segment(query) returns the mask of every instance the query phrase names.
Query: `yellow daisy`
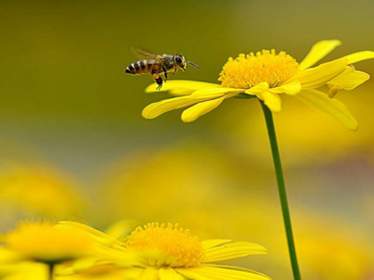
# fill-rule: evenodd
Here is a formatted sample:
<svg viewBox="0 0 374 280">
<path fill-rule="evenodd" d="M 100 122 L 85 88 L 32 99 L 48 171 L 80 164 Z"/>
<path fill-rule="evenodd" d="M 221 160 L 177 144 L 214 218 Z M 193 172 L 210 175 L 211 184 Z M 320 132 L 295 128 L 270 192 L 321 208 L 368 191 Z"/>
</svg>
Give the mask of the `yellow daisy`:
<svg viewBox="0 0 374 280">
<path fill-rule="evenodd" d="M 266 249 L 259 245 L 247 242 L 240 242 L 223 239 L 217 239 L 201 241 L 195 236 L 191 234 L 189 230 L 181 228 L 177 225 L 168 224 L 150 223 L 142 227 L 136 228 L 126 239 L 121 249 L 119 246 L 113 247 L 113 237 L 104 234 L 84 225 L 68 222 L 63 223 L 89 232 L 94 235 L 101 244 L 108 244 L 113 249 L 111 254 L 104 256 L 117 266 L 125 268 L 127 276 L 122 279 L 176 280 L 193 279 L 199 280 L 203 279 L 226 280 L 243 280 L 247 279 L 270 280 L 267 276 L 248 269 L 233 266 L 214 264 L 214 262 L 232 259 L 257 254 L 266 254 Z M 129 264 L 129 255 L 137 256 Z M 81 264 L 74 267 L 81 268 Z"/>
<path fill-rule="evenodd" d="M 89 255 L 93 247 L 93 243 L 86 233 L 71 227 L 64 227 L 59 225 L 55 226 L 51 223 L 47 222 L 26 222 L 21 224 L 15 229 L 4 236 L 4 241 L 6 248 L 13 253 L 8 255 L 12 258 L 8 259 L 24 261 L 27 260 L 49 264 L 57 264 L 65 261 L 74 260 L 81 257 Z"/>
<path fill-rule="evenodd" d="M 262 101 L 272 112 L 281 112 L 281 94 L 294 96 L 303 102 L 327 114 L 341 122 L 346 127 L 353 130 L 357 129 L 357 122 L 344 105 L 340 102 L 333 98 L 339 90 L 352 90 L 370 78 L 367 73 L 355 70 L 351 65 L 360 61 L 374 58 L 374 52 L 370 51 L 357 52 L 312 68 L 311 67 L 342 43 L 337 40 L 325 40 L 315 44 L 304 60 L 300 63 L 284 52 L 277 53 L 273 50 L 264 50 L 255 54 L 251 53 L 247 55 L 241 54 L 236 59 L 230 58 L 223 68 L 219 78 L 221 84 L 217 84 L 193 81 L 170 81 L 163 86 L 162 91 L 168 91 L 176 97 L 149 104 L 142 112 L 143 118 L 152 119 L 164 113 L 172 110 L 192 106 L 182 112 L 182 121 L 191 122 L 219 106 L 226 98 L 237 97 L 247 98 L 256 97 Z M 146 88 L 146 92 L 157 92 L 156 87 L 154 83 Z M 321 91 L 323 87 L 327 88 L 326 92 Z"/>
</svg>

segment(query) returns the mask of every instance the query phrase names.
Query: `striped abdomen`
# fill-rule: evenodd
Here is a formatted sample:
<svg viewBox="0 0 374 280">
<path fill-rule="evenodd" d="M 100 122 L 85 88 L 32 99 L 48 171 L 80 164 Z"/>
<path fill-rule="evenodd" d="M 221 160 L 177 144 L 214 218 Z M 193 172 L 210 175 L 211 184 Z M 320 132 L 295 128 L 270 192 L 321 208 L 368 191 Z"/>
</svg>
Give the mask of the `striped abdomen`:
<svg viewBox="0 0 374 280">
<path fill-rule="evenodd" d="M 157 73 L 161 72 L 161 67 L 159 63 L 155 60 L 153 59 L 149 59 L 151 60 L 144 60 L 135 62 L 131 64 L 126 68 L 125 73 L 133 74 L 134 75 L 138 74 L 151 73 Z"/>
</svg>

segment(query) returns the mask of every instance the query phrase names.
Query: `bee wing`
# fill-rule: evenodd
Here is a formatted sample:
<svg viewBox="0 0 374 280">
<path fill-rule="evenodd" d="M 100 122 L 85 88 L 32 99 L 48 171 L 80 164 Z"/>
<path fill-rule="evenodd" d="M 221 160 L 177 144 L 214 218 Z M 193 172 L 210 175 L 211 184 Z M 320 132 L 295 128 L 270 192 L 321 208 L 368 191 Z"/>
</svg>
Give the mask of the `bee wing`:
<svg viewBox="0 0 374 280">
<path fill-rule="evenodd" d="M 144 59 L 157 59 L 161 56 L 158 55 L 143 49 L 137 48 L 132 48 L 132 50 L 139 58 Z"/>
</svg>

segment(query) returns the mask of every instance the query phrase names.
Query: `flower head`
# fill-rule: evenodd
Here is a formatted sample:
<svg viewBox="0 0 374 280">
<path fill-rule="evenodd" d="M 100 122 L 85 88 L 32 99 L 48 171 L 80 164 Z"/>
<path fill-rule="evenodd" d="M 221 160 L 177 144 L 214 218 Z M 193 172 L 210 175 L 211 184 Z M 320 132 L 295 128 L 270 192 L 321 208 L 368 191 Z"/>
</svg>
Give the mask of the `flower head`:
<svg viewBox="0 0 374 280">
<path fill-rule="evenodd" d="M 131 233 L 125 244 L 126 248 L 143 253 L 148 256 L 145 259 L 147 265 L 158 267 L 195 267 L 200 265 L 204 258 L 204 250 L 202 245 L 198 238 L 192 235 L 189 230 L 182 229 L 177 225 L 174 226 L 170 224 L 166 225 L 164 224 L 160 225 L 157 223 L 151 223 L 143 227 L 139 227 Z"/>
<path fill-rule="evenodd" d="M 276 54 L 275 50 L 268 51 L 264 50 L 255 54 L 251 53 L 248 55 L 241 54 L 235 59 L 230 58 L 228 62 L 225 64 L 218 80 L 222 82 L 221 86 L 228 88 L 237 88 L 248 89 L 261 83 L 266 82 L 271 87 L 275 87 L 285 82 L 293 76 L 299 71 L 299 66 L 295 59 L 284 52 Z"/>
<path fill-rule="evenodd" d="M 191 81 L 169 81 L 162 90 L 178 96 L 173 98 L 150 104 L 143 110 L 142 115 L 149 120 L 169 111 L 190 106 L 182 115 L 182 121 L 191 122 L 219 106 L 225 99 L 233 97 L 257 97 L 273 112 L 281 112 L 281 95 L 285 94 L 293 96 L 313 107 L 335 118 L 348 128 L 353 130 L 357 129 L 357 122 L 343 104 L 333 98 L 339 90 L 352 90 L 370 78 L 368 74 L 354 69 L 351 65 L 360 61 L 374 58 L 374 52 L 370 51 L 358 52 L 320 65 L 316 67 L 310 68 L 340 44 L 339 40 L 327 40 L 316 43 L 304 60 L 300 63 L 284 52 L 280 52 L 264 50 L 255 54 L 251 53 L 247 55 L 241 54 L 235 59 L 229 58 L 228 62 L 224 65 L 219 77 L 220 84 L 216 84 Z M 146 92 L 156 92 L 155 85 L 147 87 Z M 322 91 L 324 86 L 329 87 L 326 93 Z"/>
<path fill-rule="evenodd" d="M 28 260 L 50 264 L 60 263 L 64 261 L 73 260 L 88 255 L 92 247 L 92 243 L 85 232 L 80 231 L 75 228 L 57 225 L 46 222 L 27 222 L 19 225 L 16 229 L 5 236 L 6 247 L 11 251 L 17 254 L 21 260 Z"/>
<path fill-rule="evenodd" d="M 180 228 L 178 225 L 153 223 L 150 223 L 144 226 L 136 228 L 127 238 L 122 247 L 117 246 L 115 250 L 105 256 L 109 260 L 118 267 L 123 267 L 126 271 L 124 279 L 140 279 L 145 277 L 151 280 L 166 279 L 175 279 L 179 280 L 192 279 L 249 279 L 268 280 L 268 277 L 248 269 L 224 265 L 213 264 L 213 262 L 237 258 L 257 254 L 266 254 L 266 249 L 259 245 L 246 242 L 238 242 L 230 240 L 217 239 L 201 241 L 187 229 Z M 100 239 L 101 244 L 113 244 L 113 237 L 107 236 L 102 232 L 98 232 L 83 225 L 69 223 L 65 223 L 82 229 L 87 230 L 91 233 L 96 232 L 96 236 Z M 129 263 L 129 255 L 137 256 Z M 110 245 L 110 249 L 114 249 L 115 248 Z"/>
</svg>

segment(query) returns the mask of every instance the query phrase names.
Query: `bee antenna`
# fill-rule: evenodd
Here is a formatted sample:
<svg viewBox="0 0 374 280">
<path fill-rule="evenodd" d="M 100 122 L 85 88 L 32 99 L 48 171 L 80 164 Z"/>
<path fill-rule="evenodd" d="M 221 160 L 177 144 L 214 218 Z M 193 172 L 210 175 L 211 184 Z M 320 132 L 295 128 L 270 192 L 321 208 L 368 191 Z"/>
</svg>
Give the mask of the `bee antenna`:
<svg viewBox="0 0 374 280">
<path fill-rule="evenodd" d="M 185 63 L 192 65 L 194 68 L 199 69 L 200 67 L 192 62 L 188 61 Z"/>
</svg>

